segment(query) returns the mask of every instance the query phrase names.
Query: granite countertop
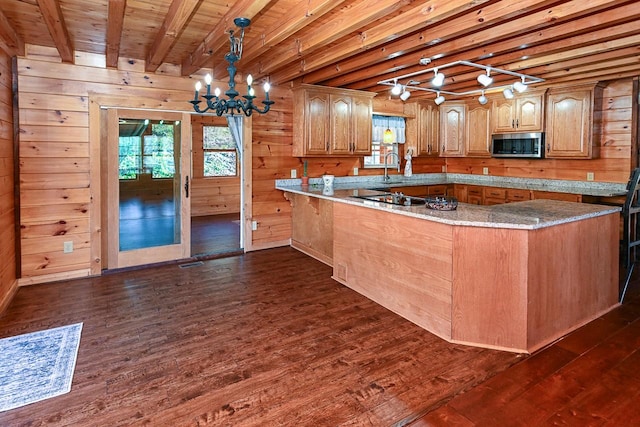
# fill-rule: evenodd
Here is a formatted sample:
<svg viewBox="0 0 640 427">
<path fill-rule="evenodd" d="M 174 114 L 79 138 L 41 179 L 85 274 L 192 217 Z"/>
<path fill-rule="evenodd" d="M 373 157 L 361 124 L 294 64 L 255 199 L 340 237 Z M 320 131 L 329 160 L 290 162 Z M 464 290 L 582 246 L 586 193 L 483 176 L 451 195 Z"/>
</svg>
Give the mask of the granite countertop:
<svg viewBox="0 0 640 427">
<path fill-rule="evenodd" d="M 382 189 L 395 187 L 446 184 L 465 184 L 520 189 L 577 194 L 600 197 L 622 196 L 626 194 L 626 184 L 589 181 L 556 180 L 535 178 L 502 177 L 485 175 L 439 173 L 417 174 L 407 178 L 401 175 L 391 175 L 391 182 L 384 182 L 381 176 L 359 176 L 335 177 L 334 189 L 378 188 Z M 284 186 L 289 187 L 294 186 L 300 187 L 301 179 L 285 179 L 276 181 L 276 188 Z M 310 178 L 310 185 L 322 185 L 322 178 Z"/>
<path fill-rule="evenodd" d="M 519 229 L 536 229 L 620 212 L 620 207 L 540 199 L 498 205 L 484 206 L 460 203 L 455 211 L 440 211 L 428 209 L 424 205 L 408 206 L 396 205 L 355 198 L 361 196 L 383 194 L 383 191 L 367 189 L 360 187 L 354 188 L 347 183 L 340 183 L 328 188 L 316 183 L 304 188 L 299 185 L 287 185 L 277 184 L 276 188 L 283 191 L 331 200 L 337 202 L 375 209 L 451 225 L 459 225 L 481 227 Z"/>
</svg>

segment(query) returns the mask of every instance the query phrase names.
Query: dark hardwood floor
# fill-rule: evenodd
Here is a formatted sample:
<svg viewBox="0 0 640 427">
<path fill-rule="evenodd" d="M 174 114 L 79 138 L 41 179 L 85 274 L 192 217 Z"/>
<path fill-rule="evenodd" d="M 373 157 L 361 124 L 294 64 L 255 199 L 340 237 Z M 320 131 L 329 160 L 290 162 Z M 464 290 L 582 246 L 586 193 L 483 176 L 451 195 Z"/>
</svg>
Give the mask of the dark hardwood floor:
<svg viewBox="0 0 640 427">
<path fill-rule="evenodd" d="M 205 261 L 199 266 L 184 269 L 172 264 L 71 281 L 22 287 L 0 320 L 0 338 L 77 322 L 85 322 L 71 393 L 0 414 L 0 426 L 206 426 L 301 426 L 550 425 L 639 425 L 637 363 L 640 359 L 640 303 L 636 295 L 619 308 L 531 356 L 449 344 L 330 279 L 332 269 L 292 249 L 282 248 Z"/>
<path fill-rule="evenodd" d="M 192 217 L 191 220 L 191 252 L 192 256 L 204 256 L 214 254 L 220 254 L 240 251 L 240 213 L 234 213 L 232 214 L 226 214 Z"/>
</svg>

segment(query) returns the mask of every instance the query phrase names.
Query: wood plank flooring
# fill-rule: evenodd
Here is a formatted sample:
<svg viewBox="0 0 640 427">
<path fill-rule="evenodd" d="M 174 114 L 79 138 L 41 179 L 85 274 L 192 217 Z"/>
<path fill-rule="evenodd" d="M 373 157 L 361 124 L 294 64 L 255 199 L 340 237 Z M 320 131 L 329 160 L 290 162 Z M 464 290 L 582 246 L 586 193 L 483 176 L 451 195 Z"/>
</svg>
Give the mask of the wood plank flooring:
<svg viewBox="0 0 640 427">
<path fill-rule="evenodd" d="M 71 393 L 0 414 L 0 426 L 50 425 L 99 426 L 145 425 L 160 426 L 232 425 L 237 426 L 286 426 L 389 425 L 405 423 L 454 395 L 481 382 L 521 359 L 513 354 L 449 344 L 330 279 L 331 268 L 288 247 L 202 262 L 202 266 L 180 269 L 176 264 L 117 273 L 100 277 L 21 288 L 0 321 L 0 338 L 77 322 L 85 322 Z"/>
<path fill-rule="evenodd" d="M 640 301 L 634 296 L 628 303 L 530 357 L 449 344 L 330 279 L 332 269 L 288 247 L 205 261 L 199 266 L 182 269 L 173 264 L 116 273 L 99 277 L 20 288 L 12 304 L 0 318 L 0 338 L 78 322 L 85 322 L 71 393 L 0 414 L 0 426 L 366 426 L 485 425 L 490 426 L 567 424 L 572 425 L 639 425 L 638 383 L 640 372 L 636 367 L 640 359 Z"/>
</svg>

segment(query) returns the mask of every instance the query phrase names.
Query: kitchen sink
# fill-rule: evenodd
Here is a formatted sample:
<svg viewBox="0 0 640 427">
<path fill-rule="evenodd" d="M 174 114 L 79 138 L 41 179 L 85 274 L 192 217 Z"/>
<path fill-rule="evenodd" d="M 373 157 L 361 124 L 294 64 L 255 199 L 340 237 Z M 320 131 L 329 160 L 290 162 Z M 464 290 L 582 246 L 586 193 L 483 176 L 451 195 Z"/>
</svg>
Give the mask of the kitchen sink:
<svg viewBox="0 0 640 427">
<path fill-rule="evenodd" d="M 406 196 L 400 193 L 388 193 L 384 194 L 377 195 L 355 196 L 351 196 L 360 199 L 389 204 L 404 206 L 421 205 L 425 205 L 425 199 L 416 197 Z"/>
</svg>

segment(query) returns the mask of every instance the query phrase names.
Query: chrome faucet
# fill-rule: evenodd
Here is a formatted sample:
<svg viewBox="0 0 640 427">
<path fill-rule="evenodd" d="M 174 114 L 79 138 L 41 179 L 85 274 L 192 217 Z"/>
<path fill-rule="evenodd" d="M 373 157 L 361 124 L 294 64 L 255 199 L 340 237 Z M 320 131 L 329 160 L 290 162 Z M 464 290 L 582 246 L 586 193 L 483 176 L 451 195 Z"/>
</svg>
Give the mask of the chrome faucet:
<svg viewBox="0 0 640 427">
<path fill-rule="evenodd" d="M 387 182 L 391 179 L 390 178 L 388 174 L 388 164 L 387 160 L 389 156 L 395 155 L 398 161 L 397 162 L 397 171 L 400 172 L 400 159 L 398 154 L 394 152 L 390 152 L 385 155 L 384 160 L 384 174 L 383 181 Z"/>
</svg>

